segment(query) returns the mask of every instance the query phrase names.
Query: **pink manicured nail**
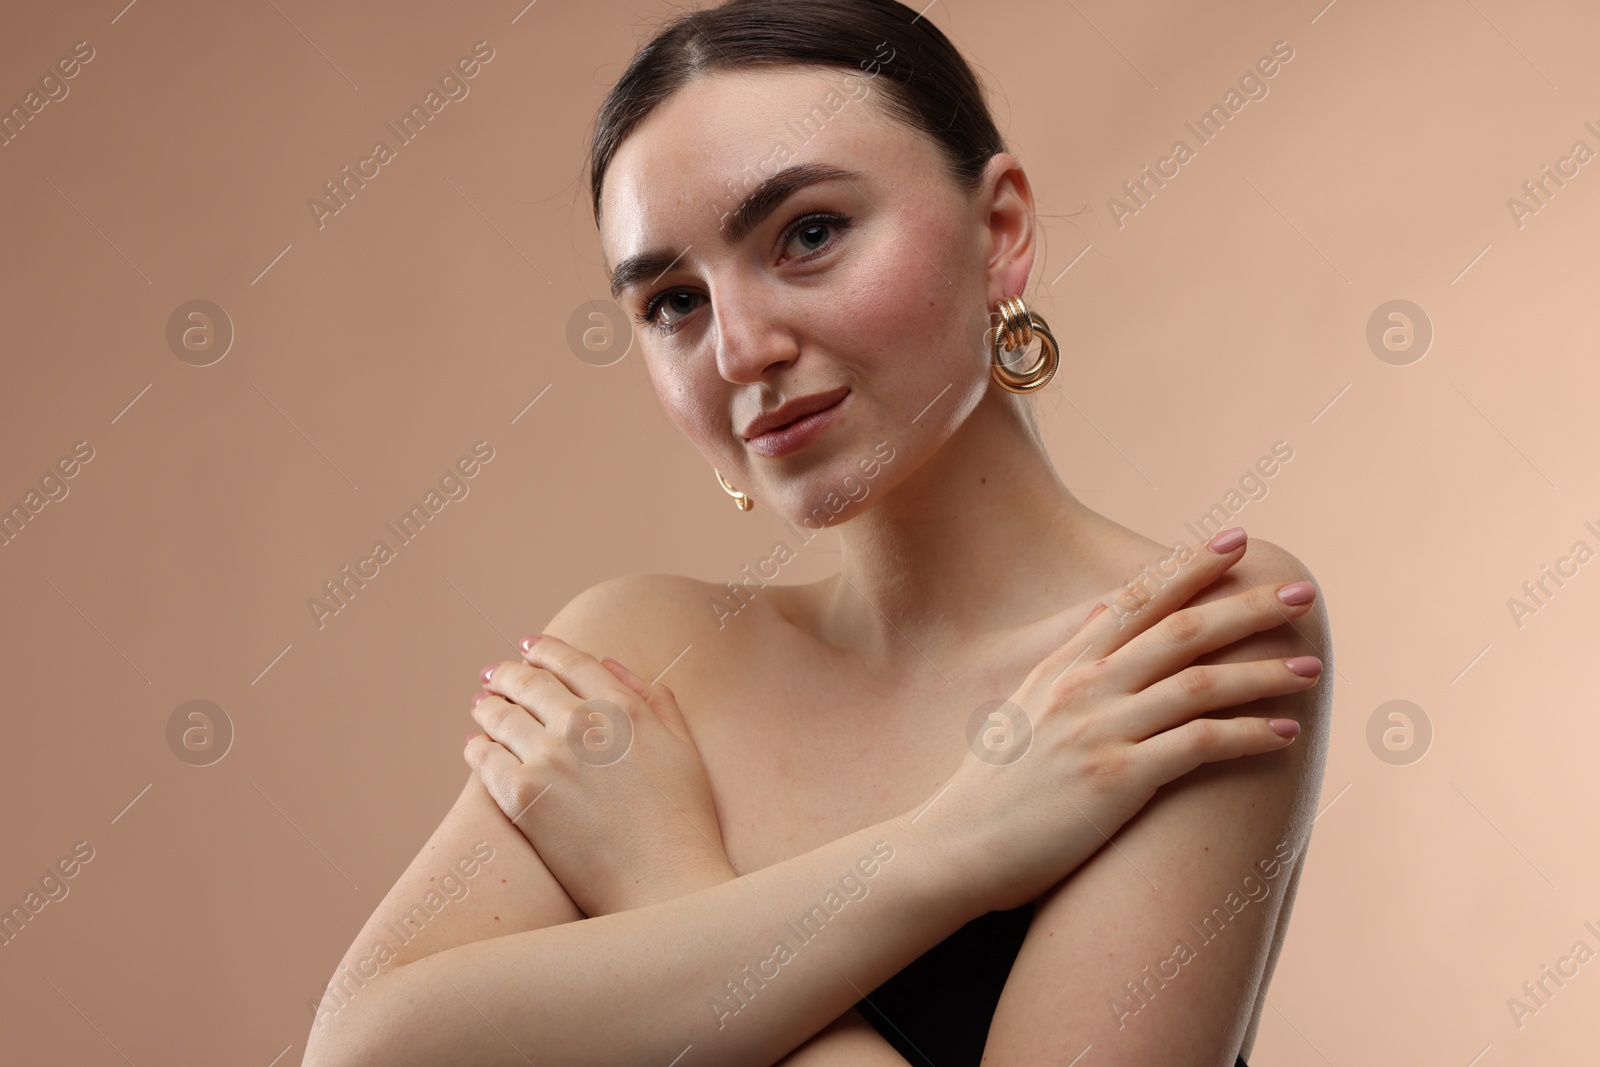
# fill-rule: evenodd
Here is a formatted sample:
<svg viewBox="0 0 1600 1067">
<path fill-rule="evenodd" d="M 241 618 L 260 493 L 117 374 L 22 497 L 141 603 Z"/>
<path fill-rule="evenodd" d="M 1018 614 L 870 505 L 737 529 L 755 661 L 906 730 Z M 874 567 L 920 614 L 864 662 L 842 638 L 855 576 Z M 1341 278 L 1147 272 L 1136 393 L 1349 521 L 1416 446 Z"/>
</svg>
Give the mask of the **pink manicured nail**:
<svg viewBox="0 0 1600 1067">
<path fill-rule="evenodd" d="M 1297 721 L 1290 719 L 1275 718 L 1267 720 L 1269 726 L 1282 737 L 1291 738 L 1297 736 L 1300 731 L 1300 726 Z"/>
<path fill-rule="evenodd" d="M 1303 677 L 1315 677 L 1320 674 L 1323 668 L 1322 660 L 1314 656 L 1303 656 L 1287 659 L 1283 662 L 1291 672 Z"/>
<path fill-rule="evenodd" d="M 480 672 L 480 681 L 486 686 L 490 684 L 492 674 L 498 667 L 499 663 L 492 663 L 485 666 Z"/>
<path fill-rule="evenodd" d="M 1313 600 L 1316 595 L 1316 588 L 1314 584 L 1308 581 L 1301 581 L 1282 587 L 1278 592 L 1278 597 L 1286 604 L 1293 606 L 1303 605 Z"/>
<path fill-rule="evenodd" d="M 1217 534 L 1208 544 L 1211 550 L 1219 554 L 1226 554 L 1235 550 L 1246 542 L 1247 538 L 1246 531 L 1241 527 L 1234 527 Z"/>
<path fill-rule="evenodd" d="M 491 694 L 485 690 L 480 690 L 473 698 L 470 705 L 474 707 L 482 700 Z"/>
<path fill-rule="evenodd" d="M 542 635 L 535 634 L 523 637 L 518 644 L 525 653 L 531 651 L 531 647 L 540 640 Z"/>
<path fill-rule="evenodd" d="M 473 738 L 475 738 L 479 734 L 474 733 L 466 735 L 464 745 L 469 744 Z"/>
</svg>

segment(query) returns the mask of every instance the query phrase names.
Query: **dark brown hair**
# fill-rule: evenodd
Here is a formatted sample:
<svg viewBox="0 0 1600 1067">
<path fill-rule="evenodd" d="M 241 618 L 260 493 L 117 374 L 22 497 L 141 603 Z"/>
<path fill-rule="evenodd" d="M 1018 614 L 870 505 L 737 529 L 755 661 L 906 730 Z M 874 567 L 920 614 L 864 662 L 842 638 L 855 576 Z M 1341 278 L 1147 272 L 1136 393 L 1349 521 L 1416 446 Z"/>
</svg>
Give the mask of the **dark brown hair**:
<svg viewBox="0 0 1600 1067">
<path fill-rule="evenodd" d="M 731 0 L 721 5 L 676 16 L 639 49 L 599 109 L 589 156 L 592 208 L 599 225 L 601 192 L 606 171 L 618 146 L 654 109 L 698 74 L 763 66 L 822 66 L 872 73 L 885 81 L 881 105 L 888 114 L 932 138 L 948 163 L 950 176 L 963 191 L 974 192 L 990 157 L 1007 149 L 990 114 L 981 86 L 963 56 L 934 24 L 897 0 Z M 889 58 L 878 49 L 886 43 Z"/>
</svg>

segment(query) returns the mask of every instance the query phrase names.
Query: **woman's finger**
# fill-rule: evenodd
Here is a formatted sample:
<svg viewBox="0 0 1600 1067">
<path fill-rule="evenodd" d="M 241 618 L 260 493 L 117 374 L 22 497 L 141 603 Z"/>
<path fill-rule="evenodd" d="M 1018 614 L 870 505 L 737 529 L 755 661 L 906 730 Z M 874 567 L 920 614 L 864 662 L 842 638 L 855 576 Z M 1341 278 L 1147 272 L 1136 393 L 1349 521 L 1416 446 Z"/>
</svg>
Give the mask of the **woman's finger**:
<svg viewBox="0 0 1600 1067">
<path fill-rule="evenodd" d="M 650 696 L 650 686 L 646 683 L 620 662 L 610 657 L 604 657 L 600 662 L 615 676 L 642 698 L 648 700 Z"/>
<path fill-rule="evenodd" d="M 1305 656 L 1216 664 L 1193 665 L 1153 685 L 1134 698 L 1133 711 L 1125 721 L 1130 736 L 1142 741 L 1194 719 L 1201 713 L 1239 707 L 1255 701 L 1302 691 L 1318 684 L 1323 665 L 1318 657 Z"/>
<path fill-rule="evenodd" d="M 1220 599 L 1190 605 L 1168 615 L 1131 640 L 1115 654 L 1123 677 L 1135 691 L 1167 683 L 1197 658 L 1233 644 L 1256 633 L 1277 628 L 1311 611 L 1317 594 L 1316 586 L 1307 580 L 1256 586 Z"/>
<path fill-rule="evenodd" d="M 1117 593 L 1104 599 L 1109 608 L 1084 629 L 1093 635 L 1094 655 L 1105 656 L 1121 648 L 1181 608 L 1203 589 L 1208 588 L 1244 556 L 1247 545 L 1245 530 L 1237 527 L 1218 534 L 1202 545 L 1186 545 L 1125 581 Z"/>
<path fill-rule="evenodd" d="M 1091 614 L 1076 633 L 1042 661 L 1034 670 L 1034 675 L 1051 683 L 1076 663 L 1107 657 L 1159 620 L 1180 607 L 1243 558 L 1246 541 L 1239 539 L 1245 531 L 1234 527 L 1201 546 L 1184 546 L 1127 581 L 1117 592 L 1101 599 L 1109 608 Z M 1213 548 L 1220 543 L 1227 550 L 1219 553 Z"/>
<path fill-rule="evenodd" d="M 580 700 L 617 697 L 619 689 L 619 679 L 593 656 L 550 635 L 531 635 L 520 642 L 525 660 L 529 665 L 544 670 L 557 679 Z"/>
<path fill-rule="evenodd" d="M 532 778 L 523 762 L 487 735 L 477 734 L 468 738 L 463 750 L 463 757 L 483 784 L 490 797 L 514 826 L 542 795 L 548 784 Z"/>
<path fill-rule="evenodd" d="M 1135 749 L 1138 772 L 1148 782 L 1158 786 L 1177 779 L 1204 763 L 1223 761 L 1249 755 L 1258 755 L 1288 747 L 1299 732 L 1299 723 L 1291 718 L 1237 717 L 1229 719 L 1198 718 L 1156 735 L 1138 744 Z"/>
<path fill-rule="evenodd" d="M 600 662 L 620 680 L 641 697 L 662 723 L 682 738 L 689 739 L 688 728 L 671 690 L 659 683 L 646 682 L 617 660 L 607 657 Z"/>
<path fill-rule="evenodd" d="M 521 661 L 505 661 L 487 666 L 480 673 L 479 681 L 485 688 L 524 708 L 539 724 L 552 729 L 562 729 L 571 710 L 580 700 L 563 681 L 548 671 Z"/>
<path fill-rule="evenodd" d="M 531 715 L 527 708 L 496 693 L 491 692 L 474 703 L 471 709 L 472 718 L 483 728 L 491 741 L 499 743 L 520 761 L 530 762 L 546 728 Z"/>
</svg>

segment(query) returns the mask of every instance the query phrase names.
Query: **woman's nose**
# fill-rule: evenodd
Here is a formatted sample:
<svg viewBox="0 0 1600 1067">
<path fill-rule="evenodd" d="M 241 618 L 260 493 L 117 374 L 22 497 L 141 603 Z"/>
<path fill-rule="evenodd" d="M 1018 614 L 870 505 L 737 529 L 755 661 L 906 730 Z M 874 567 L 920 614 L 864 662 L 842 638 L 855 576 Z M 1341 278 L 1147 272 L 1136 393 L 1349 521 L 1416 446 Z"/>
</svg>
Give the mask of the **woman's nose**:
<svg viewBox="0 0 1600 1067">
<path fill-rule="evenodd" d="M 742 383 L 760 382 L 772 367 L 792 361 L 799 353 L 793 332 L 768 302 L 753 294 L 723 295 L 720 301 L 713 304 L 717 366 L 720 374 L 729 382 Z"/>
</svg>

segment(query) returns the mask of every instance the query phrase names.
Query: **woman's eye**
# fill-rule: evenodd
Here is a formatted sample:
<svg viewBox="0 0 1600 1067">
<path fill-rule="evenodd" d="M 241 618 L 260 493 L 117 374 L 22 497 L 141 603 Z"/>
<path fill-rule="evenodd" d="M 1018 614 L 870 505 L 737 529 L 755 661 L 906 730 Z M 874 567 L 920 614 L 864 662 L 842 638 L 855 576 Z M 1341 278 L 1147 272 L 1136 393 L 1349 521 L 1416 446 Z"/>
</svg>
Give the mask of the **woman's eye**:
<svg viewBox="0 0 1600 1067">
<path fill-rule="evenodd" d="M 693 313 L 705 297 L 690 290 L 670 289 L 651 296 L 636 317 L 640 323 L 664 335 L 673 333 L 679 325 L 679 320 Z M 786 249 L 798 245 L 797 255 L 803 259 L 832 246 L 838 240 L 837 233 L 848 227 L 851 219 L 837 216 L 815 216 L 799 220 L 790 229 Z"/>
<path fill-rule="evenodd" d="M 806 253 L 819 249 L 827 244 L 827 237 L 831 228 L 827 223 L 815 222 L 806 225 L 799 229 L 791 240 L 791 244 L 797 241 L 801 243 Z"/>
<path fill-rule="evenodd" d="M 690 314 L 698 305 L 692 302 L 701 298 L 698 294 L 685 290 L 670 290 L 651 298 L 638 317 L 640 322 L 668 335 L 678 327 L 677 319 Z"/>
<path fill-rule="evenodd" d="M 848 219 L 830 216 L 820 216 L 800 221 L 792 231 L 786 247 L 799 246 L 799 254 L 803 256 L 819 251 L 833 243 L 834 233 L 848 225 Z"/>
</svg>

